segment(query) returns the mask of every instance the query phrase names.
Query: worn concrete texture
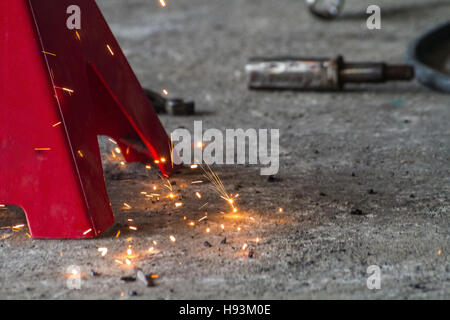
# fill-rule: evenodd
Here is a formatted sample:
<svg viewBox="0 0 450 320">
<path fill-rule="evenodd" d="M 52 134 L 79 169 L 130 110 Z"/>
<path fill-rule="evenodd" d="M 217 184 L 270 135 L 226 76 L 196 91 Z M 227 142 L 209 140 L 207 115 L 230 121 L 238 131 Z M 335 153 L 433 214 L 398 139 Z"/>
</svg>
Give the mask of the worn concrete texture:
<svg viewBox="0 0 450 320">
<path fill-rule="evenodd" d="M 106 182 L 117 224 L 97 240 L 30 240 L 26 230 L 0 229 L 0 299 L 302 299 L 450 299 L 450 219 L 450 100 L 448 95 L 434 92 L 415 82 L 355 86 L 344 92 L 321 93 L 305 92 L 252 92 L 247 90 L 243 71 L 247 57 L 276 55 L 331 56 L 342 53 L 350 60 L 382 60 L 402 63 L 408 42 L 421 32 L 450 17 L 450 1 L 405 0 L 401 1 L 348 1 L 343 18 L 330 22 L 318 21 L 309 15 L 302 1 L 168 0 L 166 8 L 161 8 L 157 0 L 98 0 L 99 4 L 143 86 L 158 90 L 167 89 L 170 96 L 196 99 L 198 114 L 187 117 L 160 116 L 168 131 L 182 126 L 192 130 L 194 120 L 203 120 L 203 128 L 280 128 L 280 172 L 273 182 L 260 175 L 258 166 L 231 165 L 213 167 L 229 193 L 237 194 L 238 216 L 229 215 L 230 208 L 212 189 L 200 170 L 185 170 L 171 178 L 176 196 L 183 206 L 176 209 L 155 169 L 147 171 L 142 163 L 124 167 L 108 156 L 115 145 L 103 138 L 101 144 L 105 160 Z M 365 26 L 365 9 L 369 3 L 381 5 L 382 30 L 368 31 Z M 12 226 L 26 222 L 24 213 L 13 208 L 0 210 L 0 226 Z M 153 287 L 146 287 L 139 281 L 124 282 L 121 277 L 134 275 L 134 267 L 140 267 L 145 273 L 158 275 Z M 79 265 L 83 276 L 80 291 L 67 288 L 67 266 Z M 381 267 L 381 290 L 369 290 L 366 284 L 370 264 Z M 141 192 L 153 193 L 154 184 L 162 199 L 145 197 Z M 124 264 L 130 244 L 133 251 L 130 266 Z M 109 248 L 104 258 L 98 251 L 99 246 Z M 137 226 L 137 231 L 129 230 L 128 225 Z M 100 275 L 91 277 L 91 268 Z M 205 180 L 202 184 L 190 184 L 197 180 Z M 194 192 L 201 192 L 202 200 L 196 197 Z M 199 222 L 206 212 L 209 218 Z M 243 251 L 244 242 L 250 247 Z"/>
</svg>

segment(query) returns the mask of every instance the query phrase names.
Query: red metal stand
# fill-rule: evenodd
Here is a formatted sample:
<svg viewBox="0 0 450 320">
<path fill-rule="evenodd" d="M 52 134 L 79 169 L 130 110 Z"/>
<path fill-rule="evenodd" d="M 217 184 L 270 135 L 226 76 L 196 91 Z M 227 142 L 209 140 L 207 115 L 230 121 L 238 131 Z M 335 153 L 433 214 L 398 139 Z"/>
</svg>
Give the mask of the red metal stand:
<svg viewBox="0 0 450 320">
<path fill-rule="evenodd" d="M 20 205 L 26 214 L 32 238 L 87 238 L 97 236 L 114 223 L 113 215 L 105 187 L 97 136 L 102 135 L 110 136 L 118 142 L 127 161 L 152 163 L 163 158 L 168 160 L 158 164 L 164 176 L 174 171 L 170 161 L 170 140 L 167 135 L 94 0 L 7 0 L 0 3 L 0 204 Z M 75 4 L 81 8 L 81 30 L 69 30 L 66 25 L 68 7 Z"/>
</svg>

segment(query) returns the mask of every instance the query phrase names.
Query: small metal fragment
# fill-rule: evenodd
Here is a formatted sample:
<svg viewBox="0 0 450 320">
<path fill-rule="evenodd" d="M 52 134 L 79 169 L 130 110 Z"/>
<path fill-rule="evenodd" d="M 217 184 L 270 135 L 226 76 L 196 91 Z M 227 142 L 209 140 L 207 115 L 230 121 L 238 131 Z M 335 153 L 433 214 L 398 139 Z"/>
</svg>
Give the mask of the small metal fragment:
<svg viewBox="0 0 450 320">
<path fill-rule="evenodd" d="M 145 286 L 149 286 L 149 282 L 148 278 L 145 274 L 141 269 L 137 269 L 136 276 L 137 279 L 141 281 L 141 282 L 145 284 Z"/>
<path fill-rule="evenodd" d="M 213 246 L 207 241 L 205 241 L 204 244 L 204 246 L 209 248 Z"/>
</svg>

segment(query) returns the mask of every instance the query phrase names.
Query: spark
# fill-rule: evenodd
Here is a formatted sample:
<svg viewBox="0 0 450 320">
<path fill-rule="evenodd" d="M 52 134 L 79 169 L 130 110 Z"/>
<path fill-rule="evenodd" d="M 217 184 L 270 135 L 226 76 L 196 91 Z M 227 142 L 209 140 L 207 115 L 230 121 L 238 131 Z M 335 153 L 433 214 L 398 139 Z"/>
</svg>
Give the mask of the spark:
<svg viewBox="0 0 450 320">
<path fill-rule="evenodd" d="M 209 227 L 207 228 L 206 229 L 206 233 L 210 233 L 211 229 Z"/>
<path fill-rule="evenodd" d="M 80 35 L 76 29 L 75 33 L 79 41 L 80 40 L 81 42 L 81 38 Z"/>
<path fill-rule="evenodd" d="M 150 171 L 151 167 L 150 165 L 146 165 L 145 167 L 148 171 L 149 169 Z"/>
<path fill-rule="evenodd" d="M 198 222 L 200 222 L 205 219 L 207 219 L 207 218 L 206 214 L 205 216 L 199 219 Z"/>
<path fill-rule="evenodd" d="M 151 253 L 154 251 L 154 247 L 151 247 L 147 250 Z"/>
<path fill-rule="evenodd" d="M 205 145 L 201 142 L 198 142 L 197 144 L 197 148 L 201 148 Z"/>
<path fill-rule="evenodd" d="M 441 255 L 441 250 L 439 249 L 438 251 L 438 255 Z"/>
<path fill-rule="evenodd" d="M 163 164 L 164 162 L 165 164 L 166 160 L 165 158 L 161 158 L 160 160 Z"/>
<path fill-rule="evenodd" d="M 172 235 L 169 237 L 172 242 L 175 242 L 176 241 L 176 237 Z"/>
<path fill-rule="evenodd" d="M 158 160 L 153 161 L 156 163 L 154 164 L 159 164 L 160 161 Z"/>
<path fill-rule="evenodd" d="M 217 174 L 213 172 L 210 166 L 206 163 L 205 163 L 207 167 L 208 171 L 202 166 L 200 166 L 204 172 L 204 176 L 213 184 L 213 189 L 217 192 L 219 196 L 229 203 L 233 209 L 234 212 L 237 212 L 237 208 L 235 208 L 233 199 L 232 198 L 228 193 L 225 188 L 221 180 Z"/>
<path fill-rule="evenodd" d="M 126 260 L 125 258 L 125 261 L 127 265 L 131 265 L 131 261 L 127 258 Z"/>
<path fill-rule="evenodd" d="M 192 181 L 191 184 L 199 184 L 203 183 L 203 181 L 199 181 L 201 180 L 197 181 Z"/>
<path fill-rule="evenodd" d="M 194 225 L 195 227 L 195 222 L 194 221 L 190 221 L 188 224 L 188 225 L 193 227 Z"/>
<path fill-rule="evenodd" d="M 83 158 L 84 156 L 84 155 L 81 150 L 78 150 L 77 152 L 80 157 Z"/>
<path fill-rule="evenodd" d="M 108 140 L 114 144 L 118 145 L 116 144 L 118 143 L 114 140 L 110 138 Z"/>
<path fill-rule="evenodd" d="M 74 93 L 74 90 L 68 88 L 64 88 L 63 86 L 62 90 L 68 92 L 70 94 Z"/>
<path fill-rule="evenodd" d="M 119 260 L 116 259 L 115 262 L 119 264 L 123 264 L 123 262 Z"/>
<path fill-rule="evenodd" d="M 4 204 L 0 204 L 0 208 L 5 208 L 7 206 Z"/>
<path fill-rule="evenodd" d="M 153 187 L 153 190 L 157 190 L 157 186 L 155 184 Z"/>
<path fill-rule="evenodd" d="M 255 240 L 256 243 L 259 243 L 260 242 L 260 238 L 258 236 Z"/>
<path fill-rule="evenodd" d="M 156 279 L 159 278 L 159 275 L 155 274 L 152 274 L 151 277 L 152 279 Z"/>
<path fill-rule="evenodd" d="M 119 230 L 116 235 L 115 237 L 118 238 L 120 235 L 121 231 Z"/>
<path fill-rule="evenodd" d="M 114 149 L 116 153 L 120 154 L 121 152 L 120 148 L 117 147 Z"/>
<path fill-rule="evenodd" d="M 20 225 L 13 226 L 12 229 L 20 229 L 24 227 L 25 225 L 24 224 L 20 224 Z"/>
<path fill-rule="evenodd" d="M 49 52 L 45 51 L 42 51 L 42 53 L 53 56 L 56 56 L 56 54 Z"/>
<path fill-rule="evenodd" d="M 27 232 L 26 235 L 31 239 L 32 238 L 30 234 Z"/>
<path fill-rule="evenodd" d="M 241 231 L 241 227 L 239 227 L 241 226 L 237 227 L 237 231 L 240 232 Z"/>
<path fill-rule="evenodd" d="M 280 207 L 279 209 L 278 207 L 278 212 L 281 213 L 283 213 L 284 209 Z"/>
<path fill-rule="evenodd" d="M 132 207 L 128 204 L 127 203 L 123 203 L 124 207 L 124 209 L 131 209 Z"/>
<path fill-rule="evenodd" d="M 194 164 L 189 167 L 192 169 L 197 169 L 198 167 L 198 165 Z"/>
<path fill-rule="evenodd" d="M 135 231 L 137 230 L 137 227 L 133 226 L 129 226 L 129 229 Z"/>
<path fill-rule="evenodd" d="M 100 252 L 101 256 L 104 256 L 102 257 L 106 256 L 106 255 L 108 251 L 109 250 L 105 247 L 100 247 L 99 249 L 98 247 L 98 252 Z"/>
<path fill-rule="evenodd" d="M 125 162 L 123 161 L 121 161 L 120 164 L 121 166 L 125 166 Z"/>
<path fill-rule="evenodd" d="M 168 91 L 165 89 L 163 89 L 162 92 L 164 95 L 168 95 Z"/>
<path fill-rule="evenodd" d="M 38 151 L 49 151 L 52 149 L 50 148 L 36 148 L 33 150 Z"/>
<path fill-rule="evenodd" d="M 248 244 L 246 243 L 244 243 L 243 247 L 242 245 L 242 250 L 246 250 L 248 248 Z"/>
<path fill-rule="evenodd" d="M 224 224 L 221 224 L 220 226 L 223 231 L 225 228 Z"/>
<path fill-rule="evenodd" d="M 199 210 L 205 207 L 208 203 L 207 201 L 205 204 L 203 204 L 200 208 L 199 206 Z"/>
<path fill-rule="evenodd" d="M 59 121 L 61 122 L 58 122 L 52 125 L 52 127 L 60 126 L 59 125 L 63 122 Z"/>
<path fill-rule="evenodd" d="M 162 7 L 166 7 L 166 1 L 164 0 L 159 0 L 160 3 Z"/>
<path fill-rule="evenodd" d="M 198 192 L 196 192 L 195 194 L 200 200 L 202 198 L 201 194 Z"/>
<path fill-rule="evenodd" d="M 113 57 L 114 55 L 114 53 L 109 44 L 108 43 L 107 48 L 111 54 Z"/>
<path fill-rule="evenodd" d="M 146 195 L 148 193 L 145 191 L 141 191 L 140 194 Z"/>
<path fill-rule="evenodd" d="M 168 197 L 172 199 L 174 198 L 174 194 L 172 193 L 170 193 Z"/>
<path fill-rule="evenodd" d="M 155 240 L 153 240 L 152 243 L 156 246 L 157 245 L 157 241 Z"/>
<path fill-rule="evenodd" d="M 83 232 L 83 235 L 85 235 L 91 232 L 93 230 L 91 228 Z"/>
<path fill-rule="evenodd" d="M 127 254 L 128 256 L 132 256 L 133 253 L 131 248 L 128 248 L 127 250 Z"/>
<path fill-rule="evenodd" d="M 175 203 L 175 207 L 177 208 L 182 206 L 184 204 L 180 202 L 176 202 L 178 203 Z"/>
</svg>

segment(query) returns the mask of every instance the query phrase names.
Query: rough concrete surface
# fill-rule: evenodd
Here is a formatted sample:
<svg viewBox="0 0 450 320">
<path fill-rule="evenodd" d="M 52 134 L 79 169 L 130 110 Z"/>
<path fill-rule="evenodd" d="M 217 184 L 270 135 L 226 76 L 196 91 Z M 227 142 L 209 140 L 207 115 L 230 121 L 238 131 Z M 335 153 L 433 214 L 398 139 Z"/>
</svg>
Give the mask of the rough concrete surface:
<svg viewBox="0 0 450 320">
<path fill-rule="evenodd" d="M 450 299 L 450 219 L 450 100 L 448 95 L 431 91 L 416 82 L 353 86 L 348 91 L 327 93 L 247 91 L 243 70 L 247 57 L 255 56 L 290 55 L 332 57 L 340 53 L 350 60 L 382 60 L 402 63 L 408 42 L 419 33 L 450 17 L 450 1 L 347 1 L 344 17 L 332 22 L 322 22 L 311 17 L 300 0 L 241 0 L 168 0 L 167 8 L 162 9 L 157 0 L 98 0 L 99 4 L 143 86 L 158 90 L 167 89 L 170 96 L 195 99 L 198 113 L 194 116 L 178 117 L 160 116 L 168 131 L 181 127 L 192 129 L 194 120 L 203 120 L 203 128 L 280 128 L 280 171 L 274 183 L 259 174 L 259 166 L 234 165 L 213 167 L 229 193 L 238 194 L 239 216 L 229 215 L 230 207 L 206 183 L 191 185 L 192 180 L 205 180 L 200 170 L 185 170 L 170 179 L 182 207 L 176 209 L 155 169 L 147 171 L 142 163 L 123 167 L 108 157 L 114 145 L 103 137 L 101 144 L 105 161 L 105 177 L 117 224 L 99 238 L 91 240 L 30 240 L 26 227 L 16 232 L 0 228 L 0 299 L 301 299 Z M 382 7 L 382 30 L 366 30 L 364 12 L 370 2 Z M 0 226 L 12 226 L 26 222 L 24 214 L 12 208 L 0 211 Z M 147 274 L 158 274 L 153 287 L 145 287 L 140 281 L 124 282 L 121 277 L 135 275 L 133 267 L 139 267 Z M 66 286 L 67 268 L 72 265 L 80 266 L 83 276 L 80 290 L 71 290 Z M 381 290 L 369 290 L 366 285 L 368 265 L 381 266 Z M 141 191 L 152 193 L 154 184 L 162 195 L 159 201 L 144 196 Z M 125 262 L 128 245 L 132 248 L 131 266 L 121 265 L 114 260 Z M 108 247 L 108 253 L 103 258 L 98 251 L 98 247 Z M 128 225 L 137 226 L 137 231 L 128 230 Z M 190 220 L 197 222 L 193 228 L 187 224 Z M 169 241 L 170 234 L 176 236 L 176 242 Z M 206 211 L 209 218 L 199 222 Z M 203 195 L 201 200 L 194 195 L 197 191 Z M 100 275 L 91 277 L 91 268 Z M 249 250 L 253 250 L 254 258 L 248 258 Z M 350 214 L 357 208 L 362 214 Z M 250 248 L 241 250 L 245 242 Z M 147 252 L 153 246 L 156 253 Z"/>
</svg>

